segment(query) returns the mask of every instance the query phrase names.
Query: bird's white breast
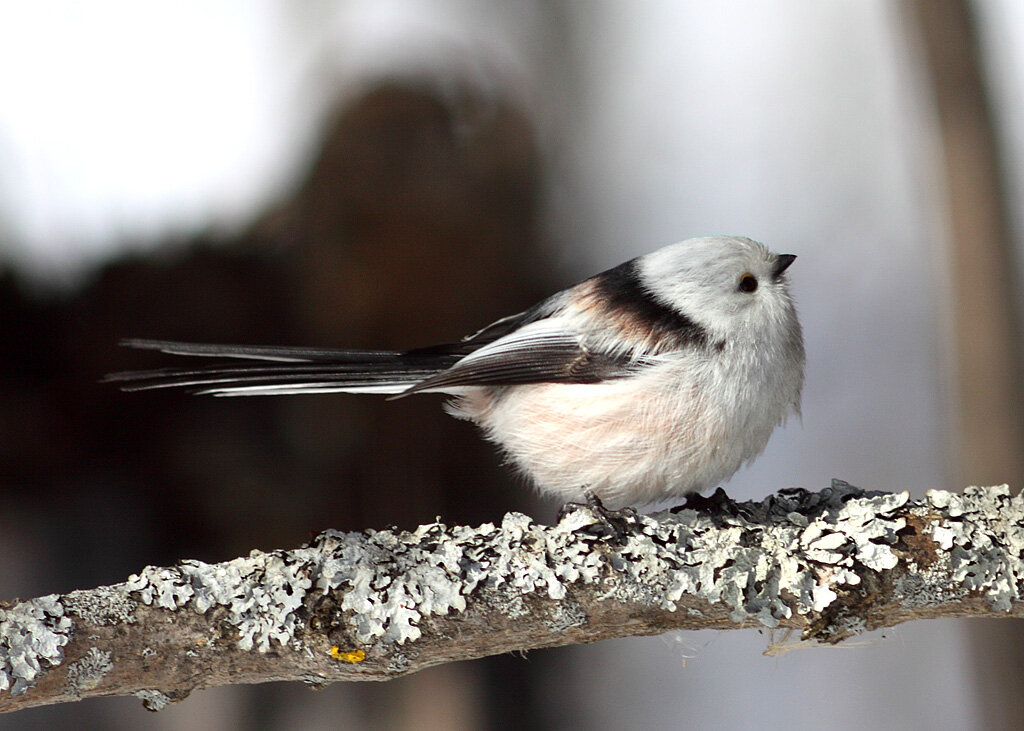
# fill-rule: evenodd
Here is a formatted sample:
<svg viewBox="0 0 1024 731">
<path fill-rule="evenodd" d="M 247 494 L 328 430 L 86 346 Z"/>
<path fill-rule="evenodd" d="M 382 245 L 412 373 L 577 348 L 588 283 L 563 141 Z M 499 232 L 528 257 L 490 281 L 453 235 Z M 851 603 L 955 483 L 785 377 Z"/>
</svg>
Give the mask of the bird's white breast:
<svg viewBox="0 0 1024 731">
<path fill-rule="evenodd" d="M 714 485 L 732 475 L 746 461 L 760 453 L 793 399 L 778 399 L 778 405 L 766 410 L 763 397 L 751 397 L 767 384 L 757 383 L 759 369 L 748 369 L 727 356 L 707 358 L 696 354 L 685 359 L 664 358 L 633 376 L 592 384 L 541 383 L 497 389 L 481 388 L 468 392 L 452 407 L 455 415 L 478 422 L 489 439 L 501 446 L 517 466 L 533 480 L 541 491 L 565 500 L 582 500 L 587 488 L 610 506 L 644 503 L 679 496 Z"/>
</svg>

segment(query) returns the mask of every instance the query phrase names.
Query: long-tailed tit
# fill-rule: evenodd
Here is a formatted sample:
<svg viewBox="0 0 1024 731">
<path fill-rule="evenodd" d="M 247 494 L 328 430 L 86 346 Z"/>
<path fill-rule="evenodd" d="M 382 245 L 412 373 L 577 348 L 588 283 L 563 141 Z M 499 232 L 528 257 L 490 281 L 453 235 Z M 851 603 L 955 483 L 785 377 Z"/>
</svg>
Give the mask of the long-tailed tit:
<svg viewBox="0 0 1024 731">
<path fill-rule="evenodd" d="M 542 492 L 568 501 L 594 496 L 611 505 L 632 505 L 673 498 L 718 484 L 762 452 L 774 428 L 799 407 L 805 357 L 801 330 L 785 274 L 795 256 L 775 253 L 751 239 L 735 237 L 707 237 L 683 241 L 631 260 L 551 296 L 526 311 L 499 320 L 460 342 L 402 352 L 280 347 L 191 344 L 130 339 L 126 345 L 174 354 L 262 361 L 114 374 L 108 377 L 128 391 L 175 387 L 213 395 L 267 395 L 344 392 L 390 394 L 397 397 L 439 391 L 452 396 L 447 412 L 474 422 Z"/>
</svg>

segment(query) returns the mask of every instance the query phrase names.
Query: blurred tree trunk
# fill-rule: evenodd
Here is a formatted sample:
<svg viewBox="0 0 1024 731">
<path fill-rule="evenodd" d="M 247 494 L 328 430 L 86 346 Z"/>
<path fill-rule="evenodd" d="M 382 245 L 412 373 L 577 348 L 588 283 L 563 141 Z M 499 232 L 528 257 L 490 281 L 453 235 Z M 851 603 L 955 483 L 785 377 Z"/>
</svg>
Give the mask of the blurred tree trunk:
<svg viewBox="0 0 1024 731">
<path fill-rule="evenodd" d="M 962 0 L 910 0 L 911 16 L 918 26 L 939 123 L 945 163 L 945 188 L 947 200 L 952 303 L 952 369 L 954 373 L 956 478 L 958 485 L 1008 483 L 1019 491 L 1024 473 L 1024 422 L 1019 411 L 1024 391 L 1013 251 L 1004 200 L 1000 153 L 981 63 L 972 4 Z M 972 623 L 976 661 L 973 674 L 980 709 L 987 715 L 982 726 L 989 728 L 1023 728 L 1024 718 L 1019 706 L 1019 679 L 1024 671 L 1024 629 L 1018 623 Z"/>
<path fill-rule="evenodd" d="M 522 310 L 547 293 L 538 230 L 540 163 L 533 126 L 523 111 L 498 94 L 487 95 L 467 85 L 442 91 L 428 86 L 387 80 L 365 90 L 341 110 L 308 179 L 295 198 L 256 227 L 256 238 L 289 252 L 285 271 L 296 307 L 297 342 L 354 347 L 400 349 L 454 341 L 500 317 Z M 301 449 L 303 468 L 319 476 L 303 503 L 316 506 L 346 528 L 393 525 L 412 526 L 443 514 L 448 521 L 491 521 L 511 505 L 529 510 L 529 492 L 514 488 L 497 455 L 470 424 L 445 417 L 436 397 L 393 404 L 356 397 L 318 400 L 314 408 L 295 400 L 285 405 L 287 429 Z M 370 685 L 361 691 L 363 717 L 374 727 L 400 729 L 468 729 L 496 726 L 491 702 L 510 688 L 518 689 L 521 702 L 501 715 L 518 725 L 533 725 L 529 675 L 534 668 L 512 657 L 486 659 L 478 668 L 440 667 L 404 680 L 397 689 Z M 413 485 L 416 489 L 398 492 L 398 485 Z M 291 490 L 300 489 L 301 480 L 292 480 Z"/>
</svg>

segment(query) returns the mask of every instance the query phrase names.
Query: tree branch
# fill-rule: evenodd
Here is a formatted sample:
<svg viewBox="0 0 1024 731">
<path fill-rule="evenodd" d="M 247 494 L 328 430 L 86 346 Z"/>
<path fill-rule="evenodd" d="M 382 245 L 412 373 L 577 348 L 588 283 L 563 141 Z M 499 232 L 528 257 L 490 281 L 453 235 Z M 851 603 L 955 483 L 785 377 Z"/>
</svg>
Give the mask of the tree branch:
<svg viewBox="0 0 1024 731">
<path fill-rule="evenodd" d="M 685 509 L 645 516 L 604 517 L 586 506 L 575 507 L 554 526 L 539 526 L 522 514 L 507 514 L 499 527 L 424 525 L 413 532 L 322 533 L 307 548 L 260 553 L 219 564 L 186 561 L 169 568 L 148 567 L 122 584 L 0 605 L 0 711 L 108 695 L 136 694 L 154 711 L 200 687 L 293 679 L 320 686 L 338 680 L 385 680 L 442 663 L 512 651 L 692 628 L 786 627 L 800 629 L 802 640 L 835 643 L 857 633 L 914 619 L 947 616 L 1024 616 L 1024 499 L 1011 497 L 1007 488 L 968 488 L 962 495 L 932 490 L 924 501 L 910 501 L 907 494 L 867 493 L 838 481 L 825 491 L 784 490 L 762 502 L 734 503 L 720 491 L 710 498 L 691 498 Z"/>
</svg>

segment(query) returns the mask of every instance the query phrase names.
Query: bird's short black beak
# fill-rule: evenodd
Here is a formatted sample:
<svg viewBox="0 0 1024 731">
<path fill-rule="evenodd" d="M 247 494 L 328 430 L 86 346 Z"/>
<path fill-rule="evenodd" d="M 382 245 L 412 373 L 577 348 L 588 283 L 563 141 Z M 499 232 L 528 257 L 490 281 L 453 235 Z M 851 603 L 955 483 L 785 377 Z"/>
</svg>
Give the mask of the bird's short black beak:
<svg viewBox="0 0 1024 731">
<path fill-rule="evenodd" d="M 787 254 L 780 254 L 777 258 L 776 264 L 772 275 L 774 279 L 778 279 L 795 260 L 797 255 Z"/>
</svg>

